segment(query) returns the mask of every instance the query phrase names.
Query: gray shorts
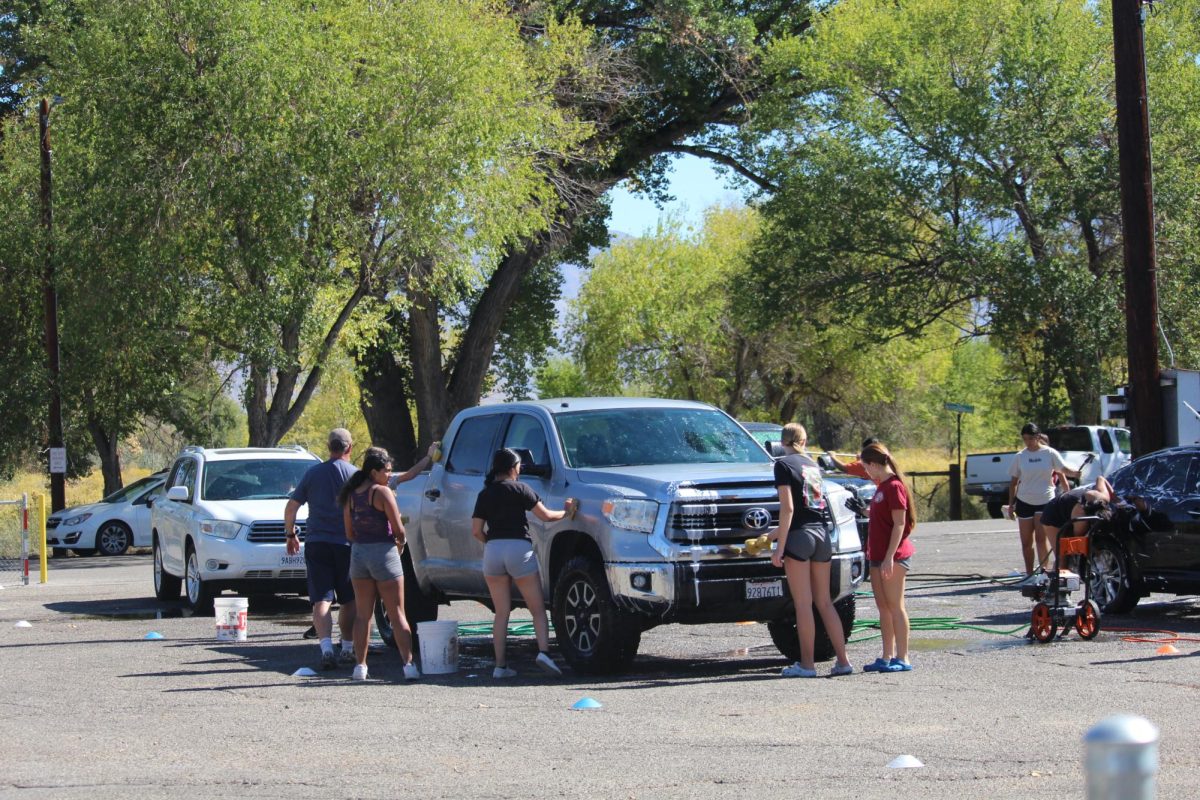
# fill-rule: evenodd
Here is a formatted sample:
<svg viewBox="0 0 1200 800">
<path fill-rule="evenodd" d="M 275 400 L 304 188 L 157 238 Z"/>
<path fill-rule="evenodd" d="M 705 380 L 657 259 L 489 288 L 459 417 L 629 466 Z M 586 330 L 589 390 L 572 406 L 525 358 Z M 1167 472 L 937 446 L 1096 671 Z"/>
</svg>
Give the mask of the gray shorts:
<svg viewBox="0 0 1200 800">
<path fill-rule="evenodd" d="M 395 543 L 356 543 L 352 545 L 349 571 L 351 579 L 368 579 L 383 582 L 403 579 L 404 574 L 400 552 Z"/>
<path fill-rule="evenodd" d="M 827 562 L 832 561 L 832 548 L 824 523 L 810 523 L 788 532 L 785 545 L 784 556 L 798 561 Z"/>
<path fill-rule="evenodd" d="M 485 576 L 496 577 L 507 575 L 513 578 L 520 578 L 537 573 L 539 567 L 537 558 L 530 541 L 526 539 L 498 539 L 486 542 L 483 560 L 483 572 Z"/>
<path fill-rule="evenodd" d="M 894 565 L 903 567 L 906 572 L 911 572 L 912 566 L 912 557 L 899 559 L 894 559 Z M 869 567 L 873 569 L 879 569 L 882 565 L 882 561 L 869 561 Z"/>
</svg>

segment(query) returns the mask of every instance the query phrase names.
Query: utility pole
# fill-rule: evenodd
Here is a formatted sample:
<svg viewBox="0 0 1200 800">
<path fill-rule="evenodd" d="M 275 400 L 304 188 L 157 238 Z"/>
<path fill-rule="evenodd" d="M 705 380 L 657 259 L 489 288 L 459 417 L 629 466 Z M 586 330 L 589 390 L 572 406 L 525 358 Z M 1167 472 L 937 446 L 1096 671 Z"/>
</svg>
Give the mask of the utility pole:
<svg viewBox="0 0 1200 800">
<path fill-rule="evenodd" d="M 1130 414 L 1133 453 L 1135 457 L 1162 448 L 1164 441 L 1162 418 L 1162 394 L 1159 382 L 1159 348 L 1151 152 L 1144 42 L 1144 22 L 1150 3 L 1143 0 L 1113 0 L 1114 59 L 1122 217 Z"/>
<path fill-rule="evenodd" d="M 51 148 L 49 126 L 50 102 L 44 98 L 40 103 L 39 120 L 41 167 L 40 185 L 41 207 L 41 221 L 44 232 L 45 263 L 43 279 L 45 302 L 45 339 L 50 386 L 49 430 L 51 501 L 51 512 L 65 509 L 65 457 L 60 457 L 64 448 L 61 406 L 60 371 L 57 312 L 58 308 L 55 276 L 51 176 Z"/>
</svg>

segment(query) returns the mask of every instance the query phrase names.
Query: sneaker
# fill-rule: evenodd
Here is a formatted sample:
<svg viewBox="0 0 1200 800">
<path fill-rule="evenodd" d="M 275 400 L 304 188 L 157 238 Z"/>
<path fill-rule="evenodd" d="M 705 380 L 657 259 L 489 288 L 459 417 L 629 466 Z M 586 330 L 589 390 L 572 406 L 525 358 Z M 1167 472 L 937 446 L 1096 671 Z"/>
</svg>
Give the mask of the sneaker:
<svg viewBox="0 0 1200 800">
<path fill-rule="evenodd" d="M 328 651 L 323 651 L 321 657 L 321 668 L 326 671 L 336 669 L 338 662 L 338 656 L 334 651 L 330 650 Z"/>
<path fill-rule="evenodd" d="M 355 681 L 363 681 L 367 680 L 368 674 L 368 670 L 366 665 L 356 664 L 352 673 L 351 679 Z"/>
<path fill-rule="evenodd" d="M 349 665 L 357 663 L 353 650 L 341 649 L 337 659 L 341 665 Z"/>
<path fill-rule="evenodd" d="M 413 661 L 403 666 L 403 673 L 405 681 L 414 681 L 421 678 L 421 674 Z"/>
<path fill-rule="evenodd" d="M 493 679 L 505 679 L 515 677 L 518 673 L 513 669 L 505 667 L 498 667 L 500 666 L 494 668 L 492 675 Z"/>
<path fill-rule="evenodd" d="M 851 664 L 840 665 L 842 664 L 835 664 L 829 674 L 834 677 L 839 676 L 851 675 L 855 670 Z"/>
<path fill-rule="evenodd" d="M 868 664 L 863 667 L 863 672 L 884 672 L 890 663 L 888 660 L 881 658 L 877 658 L 876 660 Z"/>
<path fill-rule="evenodd" d="M 815 669 L 810 669 L 804 668 L 798 661 L 792 665 L 783 669 L 780 676 L 784 677 L 815 678 L 817 675 Z"/>
<path fill-rule="evenodd" d="M 549 674 L 555 676 L 562 676 L 562 671 L 549 655 L 540 651 L 535 660 L 537 665 L 544 671 Z"/>
<path fill-rule="evenodd" d="M 891 672 L 905 672 L 913 670 L 913 666 L 910 662 L 904 661 L 898 658 L 894 658 L 893 657 L 884 671 Z"/>
<path fill-rule="evenodd" d="M 315 626 L 310 626 L 304 633 L 302 639 L 309 640 L 318 638 Z"/>
</svg>

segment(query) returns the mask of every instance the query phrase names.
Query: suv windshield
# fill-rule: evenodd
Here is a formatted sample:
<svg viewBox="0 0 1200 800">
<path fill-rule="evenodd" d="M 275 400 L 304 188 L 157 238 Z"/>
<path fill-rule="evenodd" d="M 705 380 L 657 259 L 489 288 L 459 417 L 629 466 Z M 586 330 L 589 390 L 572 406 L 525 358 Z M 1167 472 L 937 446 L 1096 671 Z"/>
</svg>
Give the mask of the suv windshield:
<svg viewBox="0 0 1200 800">
<path fill-rule="evenodd" d="M 305 472 L 317 462 L 309 459 L 241 459 L 208 462 L 205 467 L 201 497 L 208 500 L 242 500 L 287 499 Z"/>
<path fill-rule="evenodd" d="M 558 415 L 558 428 L 569 463 L 575 468 L 587 468 L 665 464 L 728 463 L 771 463 L 771 459 L 744 430 L 725 415 L 715 410 L 689 409 L 631 408 L 615 410 L 575 412 Z"/>
</svg>

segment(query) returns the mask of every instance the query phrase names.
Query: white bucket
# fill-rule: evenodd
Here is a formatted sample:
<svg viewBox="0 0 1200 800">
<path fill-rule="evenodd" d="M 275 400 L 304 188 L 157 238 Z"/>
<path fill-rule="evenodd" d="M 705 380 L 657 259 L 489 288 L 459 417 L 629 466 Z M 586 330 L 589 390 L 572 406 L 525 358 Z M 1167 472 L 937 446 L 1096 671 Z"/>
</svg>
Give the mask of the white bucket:
<svg viewBox="0 0 1200 800">
<path fill-rule="evenodd" d="M 456 672 L 458 668 L 458 638 L 457 634 L 458 624 L 454 619 L 443 621 L 425 621 L 417 623 L 417 631 L 420 648 L 421 670 L 427 674 L 447 674 Z"/>
<path fill-rule="evenodd" d="M 221 641 L 246 641 L 247 633 L 248 599 L 241 597 L 218 597 L 213 600 L 216 629 L 216 640 Z"/>
</svg>

